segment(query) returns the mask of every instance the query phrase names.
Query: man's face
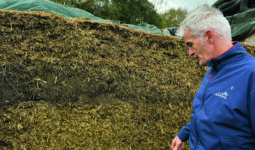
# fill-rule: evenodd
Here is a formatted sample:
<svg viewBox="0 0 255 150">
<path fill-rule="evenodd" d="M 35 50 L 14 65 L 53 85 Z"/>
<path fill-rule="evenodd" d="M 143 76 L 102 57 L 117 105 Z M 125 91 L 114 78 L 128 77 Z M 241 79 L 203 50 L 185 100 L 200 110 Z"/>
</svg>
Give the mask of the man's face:
<svg viewBox="0 0 255 150">
<path fill-rule="evenodd" d="M 203 37 L 200 41 L 200 38 L 195 37 L 190 34 L 189 30 L 186 30 L 184 34 L 184 40 L 186 44 L 189 48 L 189 56 L 193 56 L 198 61 L 201 66 L 205 66 L 207 62 L 211 59 L 210 54 L 210 49 L 206 40 L 206 37 Z"/>
</svg>

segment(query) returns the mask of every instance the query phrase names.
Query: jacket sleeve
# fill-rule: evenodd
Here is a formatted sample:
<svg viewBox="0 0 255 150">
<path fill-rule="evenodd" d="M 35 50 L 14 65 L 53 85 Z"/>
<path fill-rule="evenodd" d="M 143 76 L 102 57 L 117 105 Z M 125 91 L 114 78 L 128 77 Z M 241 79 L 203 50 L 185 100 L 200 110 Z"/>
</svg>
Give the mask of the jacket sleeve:
<svg viewBox="0 0 255 150">
<path fill-rule="evenodd" d="M 250 90 L 251 88 L 250 93 L 248 101 L 249 113 L 250 117 L 250 121 L 253 133 L 254 138 L 255 136 L 255 108 L 254 110 L 255 106 L 255 74 L 254 72 L 250 83 L 250 87 L 251 86 L 250 88 Z"/>
<path fill-rule="evenodd" d="M 189 122 L 177 135 L 182 142 L 186 142 L 189 138 L 190 130 L 191 123 Z"/>
</svg>

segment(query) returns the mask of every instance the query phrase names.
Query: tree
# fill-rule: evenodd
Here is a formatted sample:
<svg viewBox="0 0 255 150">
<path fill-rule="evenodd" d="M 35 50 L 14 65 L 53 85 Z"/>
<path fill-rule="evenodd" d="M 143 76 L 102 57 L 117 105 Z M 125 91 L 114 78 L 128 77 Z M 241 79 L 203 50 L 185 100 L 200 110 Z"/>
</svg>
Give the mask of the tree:
<svg viewBox="0 0 255 150">
<path fill-rule="evenodd" d="M 164 29 L 162 28 L 177 27 L 180 25 L 181 21 L 183 21 L 187 14 L 187 11 L 183 9 L 179 9 L 181 8 L 177 9 L 171 9 L 163 14 L 161 14 L 162 22 L 161 28 Z"/>
<path fill-rule="evenodd" d="M 156 26 L 160 26 L 161 24 L 161 18 L 159 14 L 155 11 L 154 5 L 146 0 L 85 0 L 87 1 L 81 0 L 51 0 L 62 4 L 68 4 L 73 6 L 74 7 L 82 9 L 91 13 L 96 16 L 106 19 L 117 21 L 121 23 L 134 24 L 146 23 L 155 25 Z"/>
<path fill-rule="evenodd" d="M 51 1 L 62 4 L 63 5 L 67 6 L 74 7 L 74 4 L 78 1 L 76 0 L 51 0 Z"/>
</svg>

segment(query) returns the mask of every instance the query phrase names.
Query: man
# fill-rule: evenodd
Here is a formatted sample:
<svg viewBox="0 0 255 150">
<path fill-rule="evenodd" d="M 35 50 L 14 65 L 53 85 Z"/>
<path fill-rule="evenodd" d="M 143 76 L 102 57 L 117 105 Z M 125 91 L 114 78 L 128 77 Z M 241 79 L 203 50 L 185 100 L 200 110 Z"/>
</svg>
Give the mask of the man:
<svg viewBox="0 0 255 150">
<path fill-rule="evenodd" d="M 210 67 L 203 80 L 193 102 L 193 110 L 190 123 L 189 123 L 177 134 L 172 143 L 172 149 L 177 150 L 183 148 L 186 141 L 189 140 L 191 150 L 227 150 L 240 149 L 255 150 L 255 58 L 247 54 L 245 50 L 239 42 L 232 43 L 231 38 L 231 31 L 229 23 L 218 9 L 204 5 L 189 13 L 180 26 L 179 33 L 184 34 L 184 40 L 189 48 L 189 55 L 198 60 L 199 64 L 203 66 L 206 65 Z"/>
</svg>

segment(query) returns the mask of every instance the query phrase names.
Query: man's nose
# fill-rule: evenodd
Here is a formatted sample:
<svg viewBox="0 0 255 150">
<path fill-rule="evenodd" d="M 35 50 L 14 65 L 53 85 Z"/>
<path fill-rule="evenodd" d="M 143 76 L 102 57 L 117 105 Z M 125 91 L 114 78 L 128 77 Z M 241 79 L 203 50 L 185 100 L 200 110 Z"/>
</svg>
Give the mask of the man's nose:
<svg viewBox="0 0 255 150">
<path fill-rule="evenodd" d="M 189 56 L 190 56 L 194 55 L 194 51 L 190 48 L 189 49 Z"/>
</svg>

